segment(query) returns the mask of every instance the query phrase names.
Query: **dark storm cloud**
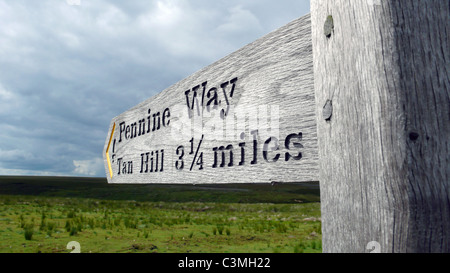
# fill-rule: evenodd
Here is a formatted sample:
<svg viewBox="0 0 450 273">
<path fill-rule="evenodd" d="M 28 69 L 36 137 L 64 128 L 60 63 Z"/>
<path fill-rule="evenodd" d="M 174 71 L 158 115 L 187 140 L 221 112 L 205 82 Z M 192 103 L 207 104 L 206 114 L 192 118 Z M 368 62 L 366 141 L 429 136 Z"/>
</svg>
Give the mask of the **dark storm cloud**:
<svg viewBox="0 0 450 273">
<path fill-rule="evenodd" d="M 212 1 L 208 0 L 192 1 L 93 1 L 79 0 L 80 5 L 68 5 L 75 1 L 61 0 L 17 1 L 0 1 L 0 142 L 0 174 L 92 175 L 104 176 L 101 154 L 110 120 L 115 116 L 144 100 L 154 95 L 188 75 L 251 42 L 265 34 L 308 12 L 309 1 L 288 0 L 284 1 Z"/>
</svg>

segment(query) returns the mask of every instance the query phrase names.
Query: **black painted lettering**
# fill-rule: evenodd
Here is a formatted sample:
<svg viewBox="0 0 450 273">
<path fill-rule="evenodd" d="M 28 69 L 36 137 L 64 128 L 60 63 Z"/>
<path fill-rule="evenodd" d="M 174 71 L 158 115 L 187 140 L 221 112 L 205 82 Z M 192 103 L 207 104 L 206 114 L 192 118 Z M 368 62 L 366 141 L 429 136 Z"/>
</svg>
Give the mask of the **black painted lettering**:
<svg viewBox="0 0 450 273">
<path fill-rule="evenodd" d="M 231 85 L 232 83 L 232 88 L 230 92 L 230 97 L 233 97 L 236 83 L 238 79 L 237 77 L 235 78 L 234 78 L 231 80 L 230 81 Z"/>
<path fill-rule="evenodd" d="M 220 163 L 219 167 L 224 167 L 225 165 L 225 148 L 224 146 L 220 146 L 218 149 L 221 153 L 221 165 Z"/>
<path fill-rule="evenodd" d="M 302 134 L 301 132 L 297 134 L 294 134 L 296 133 L 288 135 L 285 140 L 285 148 L 289 150 L 290 150 L 290 144 L 296 148 L 300 149 L 304 147 L 303 146 L 300 142 L 302 139 Z M 290 153 L 286 152 L 285 155 L 285 161 L 287 161 L 291 158 L 295 160 L 299 160 L 302 158 L 302 154 L 300 151 L 296 156 L 292 156 Z"/>
<path fill-rule="evenodd" d="M 139 131 L 138 136 L 144 135 L 145 133 L 145 119 L 141 119 L 140 121 L 139 119 Z"/>
<path fill-rule="evenodd" d="M 191 104 L 189 100 L 189 95 L 191 91 L 192 90 L 188 90 L 186 91 L 185 92 L 186 99 L 186 103 L 188 110 L 189 118 L 193 117 L 192 116 L 192 111 L 194 106 L 194 102 L 196 98 L 197 94 L 194 90 L 192 100 Z"/>
<path fill-rule="evenodd" d="M 127 125 L 125 131 L 125 138 L 128 140 L 130 137 L 130 127 L 131 126 Z"/>
<path fill-rule="evenodd" d="M 187 103 L 188 110 L 193 110 L 194 105 L 194 101 L 197 95 L 197 94 L 194 90 L 193 94 L 192 101 L 190 104 L 189 99 L 189 95 L 191 91 L 192 90 L 187 90 L 186 92 L 185 90 L 186 101 L 186 105 Z"/>
<path fill-rule="evenodd" d="M 229 167 L 233 166 L 233 147 L 231 144 L 227 146 L 226 149 L 227 151 L 228 149 L 230 153 L 229 154 L 229 159 L 230 157 L 229 161 L 228 166 Z"/>
<path fill-rule="evenodd" d="M 154 153 L 152 150 L 150 160 L 150 172 L 153 172 L 153 163 L 154 159 L 153 158 Z"/>
<path fill-rule="evenodd" d="M 164 151 L 162 148 L 161 153 L 161 167 L 160 172 L 163 172 L 164 158 Z"/>
<path fill-rule="evenodd" d="M 218 147 L 214 147 L 213 149 L 214 155 L 214 162 L 212 166 L 212 168 L 217 168 L 217 153 Z"/>
<path fill-rule="evenodd" d="M 122 174 L 127 174 L 127 171 L 126 166 L 127 168 L 126 162 L 123 162 L 122 165 Z"/>
<path fill-rule="evenodd" d="M 196 161 L 196 165 L 199 166 L 200 166 L 199 169 L 200 170 L 204 169 L 203 168 L 203 152 L 201 152 Z"/>
<path fill-rule="evenodd" d="M 123 158 L 117 158 L 118 169 L 118 173 L 116 174 L 120 175 L 121 173 L 121 167 Z"/>
<path fill-rule="evenodd" d="M 158 172 L 158 164 L 159 158 L 158 157 L 159 151 L 155 151 L 156 156 L 155 165 L 155 172 Z"/>
<path fill-rule="evenodd" d="M 162 122 L 162 123 L 164 127 L 169 126 L 170 120 L 170 112 L 169 108 L 166 108 L 163 113 Z"/>
<path fill-rule="evenodd" d="M 131 124 L 131 138 L 135 138 L 137 135 L 137 123 L 135 122 Z"/>
<path fill-rule="evenodd" d="M 149 155 L 151 153 L 146 152 L 148 153 L 142 154 L 141 155 L 141 166 L 140 173 L 144 173 L 143 172 L 147 173 L 148 171 Z M 144 163 L 145 165 L 145 171 L 144 168 Z M 144 161 L 144 157 L 145 155 L 145 159 Z"/>
<path fill-rule="evenodd" d="M 202 96 L 201 105 L 203 108 L 204 104 L 204 99 L 205 93 L 207 82 L 208 81 L 206 81 L 202 83 L 203 90 L 202 92 Z"/>
<path fill-rule="evenodd" d="M 235 84 L 237 80 L 237 78 L 233 78 L 229 83 L 228 81 L 221 84 L 220 86 L 222 89 L 223 93 L 226 103 L 226 110 L 224 109 L 221 110 L 221 118 L 224 119 L 228 114 L 230 107 L 229 108 L 230 103 L 229 98 L 231 99 L 233 96 L 235 88 Z M 229 95 L 227 94 L 226 89 L 230 82 L 232 83 L 232 87 L 230 92 Z"/>
<path fill-rule="evenodd" d="M 216 147 L 213 148 L 214 156 L 214 162 L 212 166 L 212 168 L 217 168 L 218 160 L 218 152 L 222 153 L 221 154 L 220 156 L 221 158 L 221 162 L 219 166 L 220 167 L 225 167 L 226 161 L 226 151 L 229 151 L 229 163 L 226 165 L 229 167 L 233 166 L 233 147 L 230 143 L 226 148 L 224 146 Z"/>
<path fill-rule="evenodd" d="M 148 109 L 148 114 L 147 121 L 148 119 L 147 133 L 150 133 L 151 127 L 151 109 Z"/>
<path fill-rule="evenodd" d="M 252 130 L 251 133 L 253 137 L 253 160 L 249 163 L 252 164 L 257 164 L 257 149 L 258 143 L 257 139 L 258 135 L 258 130 Z"/>
<path fill-rule="evenodd" d="M 194 138 L 192 136 L 191 140 L 188 141 L 192 144 L 190 146 L 191 148 L 189 154 L 192 155 L 190 154 L 194 154 L 194 147 L 193 146 L 194 142 Z"/>
<path fill-rule="evenodd" d="M 200 85 L 198 85 L 192 88 L 192 89 L 194 93 L 195 97 L 195 102 L 197 105 L 197 114 L 200 115 L 200 109 L 199 102 L 197 96 L 197 91 L 200 87 Z M 195 105 L 194 104 L 194 100 L 193 98 L 192 105 L 193 103 L 192 107 L 192 111 Z"/>
<path fill-rule="evenodd" d="M 238 79 L 237 77 L 235 78 L 234 78 L 230 81 L 225 82 L 220 85 L 220 86 L 222 89 L 224 96 L 225 99 L 228 106 L 230 104 L 228 98 L 232 98 L 233 97 L 236 84 L 236 83 Z M 232 85 L 231 89 L 229 93 L 228 95 L 226 91 L 227 86 L 231 83 Z"/>
<path fill-rule="evenodd" d="M 210 110 L 210 106 L 213 102 L 214 106 L 218 105 L 218 99 L 217 88 L 213 87 L 207 93 L 207 98 L 209 99 L 206 105 L 208 111 Z M 212 91 L 213 93 L 213 94 L 211 93 Z"/>
<path fill-rule="evenodd" d="M 243 143 L 239 143 L 239 147 L 241 148 L 241 158 L 239 163 L 238 164 L 239 166 L 244 165 L 245 161 L 245 142 L 241 142 Z"/>
<path fill-rule="evenodd" d="M 171 116 L 169 108 L 165 108 L 162 114 L 159 112 L 152 113 L 151 109 L 148 109 L 148 116 L 131 123 L 127 125 L 125 121 L 121 122 L 120 125 L 119 142 L 122 142 L 123 137 L 127 140 L 132 139 L 150 132 L 153 131 L 159 130 L 163 127 L 167 127 L 170 123 L 170 118 Z"/>
<path fill-rule="evenodd" d="M 160 113 L 158 112 L 154 114 L 153 115 L 153 126 L 152 131 L 159 130 L 160 128 Z M 156 122 L 157 120 L 157 124 L 156 126 Z"/>
<path fill-rule="evenodd" d="M 223 83 L 220 86 L 222 89 L 224 95 L 225 101 L 226 99 L 226 104 L 229 105 L 228 96 L 226 92 L 226 88 L 229 83 L 228 81 Z"/>
<path fill-rule="evenodd" d="M 180 146 L 176 148 L 176 153 L 179 157 L 177 161 L 175 162 L 175 166 L 177 170 L 182 170 L 184 167 L 184 162 L 183 158 L 184 154 L 184 146 Z"/>
<path fill-rule="evenodd" d="M 198 85 L 194 87 L 193 86 L 192 91 L 194 92 L 194 96 L 196 99 L 197 95 L 197 91 L 200 87 L 200 85 Z M 191 109 L 193 109 L 194 105 L 193 104 Z"/>
<path fill-rule="evenodd" d="M 163 172 L 164 168 L 164 149 L 163 149 L 159 151 L 154 151 L 141 154 L 141 164 L 140 173 L 146 173 L 151 172 L 149 173 L 156 172 Z M 153 158 L 155 154 L 156 158 Z M 149 167 L 149 163 L 150 165 L 150 170 Z"/>
<path fill-rule="evenodd" d="M 279 160 L 280 154 L 278 153 L 271 159 L 273 160 L 269 160 L 268 157 L 269 143 L 271 143 L 273 141 L 275 143 L 275 147 L 270 149 L 272 150 L 270 151 L 275 151 L 279 150 L 279 146 L 278 139 L 275 137 L 270 137 L 265 141 L 263 149 L 263 158 L 268 162 L 275 162 Z"/>
<path fill-rule="evenodd" d="M 127 166 L 128 168 L 127 172 L 128 174 L 132 174 L 133 172 L 133 165 L 132 161 L 128 161 L 128 166 Z"/>
<path fill-rule="evenodd" d="M 125 122 L 121 122 L 120 125 L 120 133 L 119 142 L 123 141 L 122 140 L 122 133 L 124 133 L 125 129 Z"/>
</svg>

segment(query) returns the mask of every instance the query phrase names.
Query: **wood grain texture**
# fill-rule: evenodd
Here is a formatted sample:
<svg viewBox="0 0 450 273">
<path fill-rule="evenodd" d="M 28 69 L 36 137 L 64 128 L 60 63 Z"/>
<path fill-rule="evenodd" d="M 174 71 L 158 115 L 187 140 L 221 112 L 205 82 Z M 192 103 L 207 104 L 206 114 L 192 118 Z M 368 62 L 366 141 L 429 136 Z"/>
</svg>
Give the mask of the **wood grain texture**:
<svg viewBox="0 0 450 273">
<path fill-rule="evenodd" d="M 318 156 L 314 93 L 310 16 L 306 15 L 267 35 L 186 78 L 122 114 L 112 119 L 105 143 L 103 154 L 108 183 L 245 183 L 318 181 Z M 161 117 L 166 108 L 170 109 L 170 123 L 155 130 L 133 138 L 125 139 L 126 126 L 143 119 L 147 128 L 148 109 L 151 109 L 151 114 L 159 112 Z M 156 163 L 156 150 L 161 161 L 161 150 L 164 150 L 163 171 L 142 173 L 141 165 L 147 154 L 153 152 L 153 159 Z M 218 99 L 216 107 L 206 108 L 206 102 L 214 98 L 213 86 L 216 88 Z M 222 157 L 221 153 L 215 154 L 214 149 L 222 146 L 225 150 L 225 166 L 220 167 Z M 275 136 L 279 144 L 279 149 L 275 151 L 276 139 L 267 143 L 266 161 L 263 155 L 265 141 Z M 223 120 L 220 116 L 222 111 L 226 109 L 227 101 L 231 108 L 230 112 Z M 230 167 L 230 150 L 226 149 L 232 144 L 233 162 Z M 187 103 L 193 106 L 191 112 L 193 116 L 189 118 Z M 110 159 L 113 176 L 109 175 L 108 158 Z M 288 138 L 289 135 L 302 133 L 301 137 Z M 220 85 L 227 82 L 225 94 Z M 114 124 L 116 126 L 109 145 L 110 136 Z M 197 92 L 197 99 L 193 100 L 194 88 Z M 253 162 L 255 146 L 257 162 Z M 132 162 L 132 174 L 128 165 L 128 161 Z M 189 90 L 188 101 L 184 94 Z M 258 129 L 258 136 L 251 133 Z M 219 166 L 214 167 L 215 157 Z M 242 153 L 245 158 L 241 165 Z M 232 82 L 236 85 L 232 92 Z M 105 156 L 109 144 L 108 157 Z M 225 125 L 226 130 L 219 129 Z M 255 138 L 257 145 L 252 142 Z M 301 152 L 301 159 L 297 156 Z M 241 148 L 245 148 L 243 154 Z"/>
<path fill-rule="evenodd" d="M 324 252 L 370 252 L 366 247 L 371 240 L 379 243 L 381 252 L 450 252 L 450 221 L 449 180 L 450 168 L 449 152 L 450 148 L 449 19 L 449 1 L 435 0 L 390 0 L 376 1 L 332 0 L 311 0 L 311 13 L 315 88 L 317 105 L 316 109 L 318 124 L 323 241 Z M 324 25 L 329 15 L 333 18 L 333 31 L 328 39 L 324 33 Z M 330 107 L 324 107 L 329 99 L 332 104 L 332 117 L 325 121 L 324 116 L 329 116 Z"/>
</svg>

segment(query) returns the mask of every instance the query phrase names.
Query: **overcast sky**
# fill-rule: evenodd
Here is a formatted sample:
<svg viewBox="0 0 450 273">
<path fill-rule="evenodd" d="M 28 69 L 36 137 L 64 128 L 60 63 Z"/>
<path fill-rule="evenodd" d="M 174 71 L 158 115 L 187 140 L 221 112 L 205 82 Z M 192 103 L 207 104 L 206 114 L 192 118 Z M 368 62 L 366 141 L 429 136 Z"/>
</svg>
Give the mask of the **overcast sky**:
<svg viewBox="0 0 450 273">
<path fill-rule="evenodd" d="M 102 161 L 102 151 L 111 119 L 116 116 L 200 69 L 252 42 L 268 33 L 309 12 L 309 0 L 163 0 L 155 1 L 53 0 L 0 0 L 0 175 L 29 175 L 106 176 Z"/>
</svg>

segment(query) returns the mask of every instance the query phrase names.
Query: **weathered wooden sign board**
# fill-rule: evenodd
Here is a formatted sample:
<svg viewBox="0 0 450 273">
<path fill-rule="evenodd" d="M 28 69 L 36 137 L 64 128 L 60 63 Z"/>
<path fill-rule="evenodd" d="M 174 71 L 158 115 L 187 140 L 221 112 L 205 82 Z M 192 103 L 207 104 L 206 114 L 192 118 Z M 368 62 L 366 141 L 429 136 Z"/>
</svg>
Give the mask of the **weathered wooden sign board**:
<svg viewBox="0 0 450 273">
<path fill-rule="evenodd" d="M 315 111 L 310 19 L 309 15 L 292 22 L 188 77 L 113 119 L 110 126 L 103 153 L 105 167 L 109 183 L 256 183 L 280 181 L 287 182 L 318 181 L 318 154 Z"/>
</svg>

